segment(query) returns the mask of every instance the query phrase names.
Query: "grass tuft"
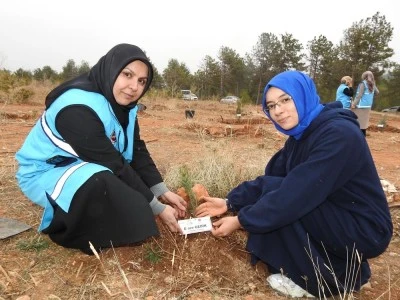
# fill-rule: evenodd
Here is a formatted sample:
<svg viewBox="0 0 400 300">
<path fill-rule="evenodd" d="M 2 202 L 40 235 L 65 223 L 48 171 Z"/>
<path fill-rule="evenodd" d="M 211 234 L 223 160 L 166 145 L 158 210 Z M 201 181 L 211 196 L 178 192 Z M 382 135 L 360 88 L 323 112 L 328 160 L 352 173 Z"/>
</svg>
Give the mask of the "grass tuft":
<svg viewBox="0 0 400 300">
<path fill-rule="evenodd" d="M 145 247 L 145 259 L 149 261 L 150 263 L 155 264 L 159 262 L 162 258 L 162 251 L 158 246 L 154 246 L 154 248 L 151 244 L 147 244 Z"/>
<path fill-rule="evenodd" d="M 35 236 L 35 238 L 28 240 L 24 240 L 20 241 L 17 243 L 17 247 L 19 250 L 26 251 L 31 251 L 33 250 L 39 252 L 45 249 L 49 248 L 49 242 L 46 240 L 44 240 L 40 237 L 36 238 Z"/>
</svg>

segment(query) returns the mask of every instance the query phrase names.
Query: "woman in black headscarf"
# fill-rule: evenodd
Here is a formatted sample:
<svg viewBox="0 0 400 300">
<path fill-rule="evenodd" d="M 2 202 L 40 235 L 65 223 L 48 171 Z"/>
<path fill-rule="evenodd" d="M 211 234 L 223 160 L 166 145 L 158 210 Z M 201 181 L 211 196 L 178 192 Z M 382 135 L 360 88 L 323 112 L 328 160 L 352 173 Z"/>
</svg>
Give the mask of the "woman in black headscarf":
<svg viewBox="0 0 400 300">
<path fill-rule="evenodd" d="M 147 149 L 144 141 L 140 139 L 139 125 L 136 117 L 138 101 L 149 88 L 153 75 L 153 69 L 148 59 L 142 50 L 136 46 L 127 44 L 119 44 L 111 49 L 88 73 L 66 82 L 51 91 L 46 98 L 46 109 L 41 118 L 30 132 L 23 145 L 16 155 L 19 165 L 17 177 L 21 189 L 30 200 L 44 208 L 43 218 L 39 230 L 49 235 L 54 242 L 65 247 L 79 249 L 90 254 L 89 242 L 97 249 L 136 243 L 159 234 L 154 217 L 157 214 L 172 232 L 181 231 L 176 219 L 185 215 L 186 203 L 180 196 L 168 190 Z M 161 203 L 158 198 L 169 204 Z"/>
</svg>

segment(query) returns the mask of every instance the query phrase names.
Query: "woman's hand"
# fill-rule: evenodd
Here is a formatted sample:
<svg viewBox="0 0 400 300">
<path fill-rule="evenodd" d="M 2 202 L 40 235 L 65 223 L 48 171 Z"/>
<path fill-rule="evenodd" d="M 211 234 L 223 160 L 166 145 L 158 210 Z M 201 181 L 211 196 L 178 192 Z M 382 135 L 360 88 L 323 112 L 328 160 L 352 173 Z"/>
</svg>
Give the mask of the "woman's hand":
<svg viewBox="0 0 400 300">
<path fill-rule="evenodd" d="M 166 205 L 165 209 L 158 215 L 161 219 L 164 224 L 168 226 L 169 229 L 173 232 L 178 232 L 182 234 L 184 234 L 183 233 L 177 221 L 178 213 L 175 209 L 168 205 Z"/>
<path fill-rule="evenodd" d="M 213 227 L 211 231 L 214 236 L 219 237 L 224 237 L 229 235 L 234 231 L 241 228 L 239 221 L 237 216 L 228 216 L 230 217 L 225 217 L 213 223 Z"/>
<path fill-rule="evenodd" d="M 204 203 L 200 204 L 196 209 L 194 214 L 198 217 L 211 216 L 209 217 L 219 216 L 223 214 L 228 211 L 226 200 L 221 198 L 206 197 L 204 196 L 199 199 L 199 202 L 204 201 Z"/>
<path fill-rule="evenodd" d="M 178 217 L 182 218 L 185 217 L 186 213 L 187 203 L 183 198 L 176 194 L 170 191 L 167 192 L 160 196 L 162 200 L 169 204 L 174 208 L 177 210 Z"/>
</svg>

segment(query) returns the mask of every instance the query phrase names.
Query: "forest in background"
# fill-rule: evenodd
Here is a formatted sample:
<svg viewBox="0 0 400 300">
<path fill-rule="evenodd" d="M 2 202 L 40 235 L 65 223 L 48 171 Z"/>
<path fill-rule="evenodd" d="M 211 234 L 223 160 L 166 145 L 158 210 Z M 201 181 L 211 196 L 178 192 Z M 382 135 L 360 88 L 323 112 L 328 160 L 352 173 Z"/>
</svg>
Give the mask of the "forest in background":
<svg viewBox="0 0 400 300">
<path fill-rule="evenodd" d="M 307 73 L 314 79 L 322 102 L 329 102 L 335 100 L 337 88 L 343 76 L 348 75 L 353 78 L 355 89 L 361 80 L 361 74 L 367 70 L 373 71 L 380 93 L 378 101 L 374 101 L 374 109 L 378 110 L 395 105 L 400 105 L 400 63 L 390 60 L 394 55 L 394 50 L 388 46 L 393 37 L 393 28 L 384 15 L 377 12 L 371 17 L 355 22 L 348 28 L 344 30 L 342 39 L 337 46 L 322 35 L 314 37 L 305 47 L 291 33 L 286 33 L 277 35 L 272 33 L 262 33 L 251 50 L 242 57 L 233 49 L 223 46 L 219 50 L 217 57 L 206 55 L 201 61 L 199 69 L 191 73 L 185 63 L 175 58 L 170 59 L 166 68 L 160 72 L 154 65 L 154 77 L 151 93 L 167 98 L 173 98 L 180 97 L 180 90 L 189 89 L 201 99 L 219 99 L 223 96 L 230 94 L 239 96 L 243 103 L 259 104 L 265 84 L 274 76 L 282 71 L 296 69 Z M 0 102 L 16 101 L 21 102 L 27 101 L 35 93 L 29 86 L 32 82 L 45 83 L 54 86 L 62 82 L 89 71 L 91 67 L 85 60 L 78 64 L 70 58 L 63 67 L 61 72 L 57 72 L 48 65 L 34 70 L 25 70 L 21 68 L 13 72 L 0 67 Z"/>
</svg>

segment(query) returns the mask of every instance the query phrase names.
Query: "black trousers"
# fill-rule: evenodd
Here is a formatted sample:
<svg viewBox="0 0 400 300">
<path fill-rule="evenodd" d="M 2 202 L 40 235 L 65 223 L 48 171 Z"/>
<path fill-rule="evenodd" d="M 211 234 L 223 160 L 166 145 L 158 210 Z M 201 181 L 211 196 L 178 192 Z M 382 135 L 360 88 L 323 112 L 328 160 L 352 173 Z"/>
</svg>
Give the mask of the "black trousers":
<svg viewBox="0 0 400 300">
<path fill-rule="evenodd" d="M 55 243 L 68 248 L 74 248 L 79 249 L 88 254 L 93 254 L 89 247 L 89 241 L 97 249 L 122 246 L 142 242 L 152 236 L 158 236 L 159 232 L 151 209 L 148 202 L 144 196 L 127 185 L 112 173 L 108 171 L 104 171 L 95 174 L 87 180 L 87 182 L 78 189 L 73 197 L 70 208 L 68 212 L 63 211 L 58 205 L 54 204 L 54 217 L 49 227 L 43 230 Z"/>
</svg>

